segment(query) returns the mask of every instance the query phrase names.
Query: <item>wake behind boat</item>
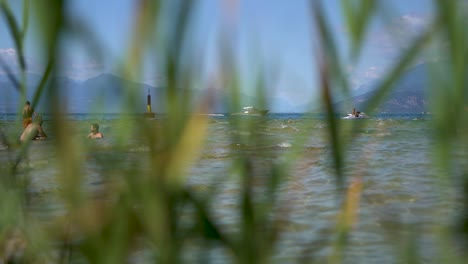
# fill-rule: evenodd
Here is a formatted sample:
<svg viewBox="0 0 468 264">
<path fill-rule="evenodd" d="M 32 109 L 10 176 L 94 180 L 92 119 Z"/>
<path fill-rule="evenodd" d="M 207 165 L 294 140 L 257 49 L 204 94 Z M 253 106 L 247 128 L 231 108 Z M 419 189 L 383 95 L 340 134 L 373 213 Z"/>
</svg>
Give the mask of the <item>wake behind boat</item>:
<svg viewBox="0 0 468 264">
<path fill-rule="evenodd" d="M 261 110 L 256 108 L 252 106 L 246 106 L 248 107 L 243 107 L 243 108 L 242 112 L 230 114 L 233 115 L 240 115 L 257 116 L 261 116 L 265 115 L 270 111 L 268 110 Z"/>
</svg>

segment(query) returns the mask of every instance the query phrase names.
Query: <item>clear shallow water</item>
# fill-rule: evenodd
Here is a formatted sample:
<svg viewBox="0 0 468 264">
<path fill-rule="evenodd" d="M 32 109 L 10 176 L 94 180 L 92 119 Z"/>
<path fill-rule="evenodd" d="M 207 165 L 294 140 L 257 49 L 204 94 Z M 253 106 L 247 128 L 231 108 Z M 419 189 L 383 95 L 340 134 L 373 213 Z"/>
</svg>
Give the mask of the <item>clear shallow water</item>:
<svg viewBox="0 0 468 264">
<path fill-rule="evenodd" d="M 226 116 L 210 116 L 209 135 L 199 159 L 191 169 L 186 183 L 201 193 L 215 186 L 218 190 L 213 208 L 219 224 L 233 233 L 238 222 L 239 194 L 239 180 L 231 170 L 233 159 L 241 154 L 252 157 L 256 172 L 261 176 L 268 164 L 281 162 L 290 151 L 299 147 L 300 152 L 286 180 L 281 186 L 278 193 L 279 205 L 285 213 L 281 218 L 284 231 L 277 247 L 275 260 L 279 263 L 293 262 L 301 255 L 326 259 L 335 236 L 333 232 L 337 214 L 340 208 L 330 151 L 326 121 L 322 117 L 297 114 L 272 114 L 256 125 L 255 132 L 261 135 L 260 140 L 253 142 L 248 140 L 249 130 L 232 128 L 233 120 Z M 359 128 L 346 149 L 345 174 L 348 181 L 361 177 L 363 184 L 359 210 L 358 221 L 351 234 L 345 259 L 346 263 L 396 263 L 400 239 L 416 230 L 419 249 L 424 260 L 431 262 L 437 255 L 435 233 L 435 227 L 441 224 L 451 225 L 458 206 L 457 189 L 453 186 L 441 187 L 437 180 L 431 154 L 433 146 L 430 117 L 423 115 L 374 116 L 368 120 L 365 127 Z M 55 135 L 49 132 L 52 124 L 49 117 L 45 116 L 44 130 L 51 137 L 45 141 L 31 143 L 27 158 L 19 166 L 20 170 L 31 178 L 30 192 L 38 197 L 30 209 L 47 219 L 47 215 L 60 213 L 62 206 L 46 194 L 60 187 L 56 180 L 56 152 L 54 145 Z M 92 142 L 97 145 L 96 156 L 112 161 L 115 170 L 124 170 L 139 163 L 150 152 L 146 144 L 136 139 L 127 141 L 125 150 L 114 148 L 118 141 L 114 133 L 118 129 L 122 129 L 119 115 L 71 115 L 66 118 L 73 128 L 70 136 L 71 140 L 89 144 L 86 138 L 91 122 L 98 122 L 106 139 Z M 112 180 L 107 171 L 96 165 L 96 158 L 89 154 L 85 159 L 85 189 L 98 190 L 107 182 Z M 21 131 L 21 124 L 14 115 L 2 115 L 0 119 L 0 127 L 10 142 L 15 142 Z M 9 150 L 0 150 L 0 162 L 5 165 L 19 147 L 14 147 Z M 212 254 L 214 262 L 225 262 L 227 257 L 214 248 Z M 343 125 L 363 120 L 338 120 Z M 160 120 L 151 120 L 157 125 Z M 258 186 L 262 184 L 260 176 Z"/>
</svg>

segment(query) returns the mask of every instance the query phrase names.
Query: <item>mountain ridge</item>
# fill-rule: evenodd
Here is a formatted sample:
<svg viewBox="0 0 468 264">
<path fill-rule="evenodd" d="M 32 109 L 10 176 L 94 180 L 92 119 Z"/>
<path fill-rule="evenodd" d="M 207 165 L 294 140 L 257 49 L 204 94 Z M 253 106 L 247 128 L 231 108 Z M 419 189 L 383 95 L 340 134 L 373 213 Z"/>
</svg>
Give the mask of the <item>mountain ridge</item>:
<svg viewBox="0 0 468 264">
<path fill-rule="evenodd" d="M 146 84 L 125 79 L 112 73 L 103 73 L 83 81 L 79 81 L 63 76 L 55 77 L 48 82 L 54 81 L 60 91 L 66 91 L 67 97 L 63 99 L 66 103 L 68 111 L 72 113 L 85 113 L 100 112 L 109 113 L 132 112 L 138 113 L 146 111 L 146 96 L 149 90 L 152 97 L 152 107 L 154 112 L 164 112 L 166 108 L 165 104 L 166 98 L 165 89 Z M 423 63 L 408 69 L 396 83 L 386 99 L 375 109 L 368 109 L 367 103 L 373 95 L 378 84 L 376 82 L 368 84 L 360 88 L 360 92 L 352 98 L 335 103 L 336 108 L 340 111 L 349 112 L 352 107 L 364 112 L 397 113 L 416 113 L 427 112 L 428 106 L 427 94 L 428 86 L 428 63 Z M 0 75 L 0 112 L 15 112 L 19 109 L 17 104 L 20 100 L 20 95 L 6 75 Z M 307 110 L 305 106 L 293 105 L 284 98 L 279 97 L 267 96 L 267 105 L 262 107 L 270 109 L 270 113 L 293 112 L 297 109 Z M 211 112 L 216 113 L 224 113 L 237 110 L 227 108 L 232 97 L 227 90 L 219 89 L 212 91 L 213 102 Z M 134 95 L 141 99 L 141 105 L 134 106 L 133 109 L 122 109 L 122 105 L 128 105 L 126 98 L 126 92 L 124 88 L 136 91 Z M 33 91 L 37 86 L 40 80 L 40 75 L 29 73 L 27 77 L 28 93 L 25 98 L 32 99 Z M 261 107 L 257 104 L 258 100 L 253 96 L 242 94 L 240 100 L 243 104 Z M 36 108 L 44 112 L 49 108 L 47 98 L 42 98 Z M 200 101 L 204 96 L 206 91 L 193 91 L 194 99 Z"/>
<path fill-rule="evenodd" d="M 342 111 L 350 111 L 350 109 L 355 108 L 365 112 L 390 113 L 420 113 L 428 111 L 429 101 L 427 98 L 428 94 L 428 68 L 430 63 L 421 63 L 405 71 L 399 80 L 394 83 L 391 90 L 381 104 L 374 109 L 369 109 L 368 103 L 375 93 L 377 88 L 380 83 L 376 82 L 367 85 L 361 88 L 365 91 L 358 94 L 349 99 L 340 101 L 334 105 Z"/>
<path fill-rule="evenodd" d="M 103 73 L 86 80 L 79 81 L 63 76 L 56 76 L 48 81 L 49 86 L 53 81 L 61 93 L 62 92 L 67 95 L 63 100 L 67 107 L 68 112 L 73 113 L 91 113 L 96 112 L 111 113 L 132 112 L 137 113 L 146 111 L 146 101 L 148 90 L 152 97 L 152 107 L 153 112 L 166 112 L 166 89 L 146 84 L 125 79 L 117 75 L 110 73 Z M 18 103 L 21 102 L 19 93 L 6 75 L 0 75 L 0 93 L 5 96 L 0 97 L 0 112 L 7 112 L 12 113 L 18 111 Z M 231 97 L 228 90 L 221 89 L 213 90 L 211 95 L 213 98 L 211 112 L 216 113 L 225 113 L 229 112 L 227 101 L 228 103 Z M 265 107 L 276 109 L 276 113 L 286 109 L 294 108 L 283 98 L 275 97 L 269 97 L 266 101 L 270 104 Z M 26 96 L 27 100 L 31 100 L 33 96 L 33 89 L 36 89 L 40 81 L 40 76 L 35 74 L 27 74 L 27 83 L 28 91 Z M 127 90 L 134 91 L 137 98 L 141 98 L 141 105 L 137 105 L 132 109 L 122 109 L 122 105 L 129 105 L 127 99 Z M 241 94 L 241 103 L 248 105 L 254 105 L 259 101 L 253 96 Z M 205 95 L 207 91 L 197 90 L 192 90 L 193 100 L 189 103 L 194 103 L 201 100 Z M 42 98 L 35 109 L 44 112 L 50 107 L 46 98 Z M 183 91 L 179 91 L 181 96 L 185 96 Z M 231 111 L 240 111 L 240 109 L 236 110 Z"/>
</svg>

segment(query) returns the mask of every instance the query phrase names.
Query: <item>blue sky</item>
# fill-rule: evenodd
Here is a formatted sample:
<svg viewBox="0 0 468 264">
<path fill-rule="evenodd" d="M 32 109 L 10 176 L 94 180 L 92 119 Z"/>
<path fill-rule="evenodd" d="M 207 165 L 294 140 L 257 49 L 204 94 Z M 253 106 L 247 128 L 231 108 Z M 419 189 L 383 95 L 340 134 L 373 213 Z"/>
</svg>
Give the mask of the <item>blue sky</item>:
<svg viewBox="0 0 468 264">
<path fill-rule="evenodd" d="M 252 93 L 251 84 L 253 73 L 257 72 L 260 65 L 269 73 L 272 81 L 268 85 L 268 92 L 292 106 L 302 105 L 314 100 L 317 94 L 316 75 L 316 64 L 312 43 L 315 38 L 309 7 L 309 0 L 197 0 L 195 18 L 191 23 L 193 38 L 193 45 L 197 50 L 204 76 L 199 83 L 200 88 L 208 86 L 207 81 L 213 78 L 219 66 L 216 61 L 216 49 L 220 34 L 226 32 L 225 24 L 230 23 L 232 31 L 227 34 L 232 37 L 235 57 L 240 63 L 245 82 L 245 93 Z M 62 68 L 63 74 L 73 79 L 82 80 L 107 72 L 117 72 L 117 65 L 125 59 L 132 34 L 133 15 L 137 1 L 131 0 L 70 0 L 67 9 L 70 17 L 84 22 L 95 35 L 102 50 L 101 55 L 88 51 L 85 43 L 72 39 L 66 40 L 65 56 Z M 358 61 L 343 65 L 348 72 L 352 89 L 359 89 L 360 86 L 378 79 L 397 56 L 408 40 L 408 36 L 413 36 L 427 24 L 431 17 L 431 0 L 380 0 L 379 3 L 385 5 L 380 12 L 384 18 L 375 19 L 367 34 L 365 48 Z M 349 38 L 346 25 L 342 19 L 342 14 L 339 0 L 322 0 L 323 7 L 344 61 L 348 57 Z M 36 40 L 38 35 L 32 21 L 25 49 L 30 70 L 41 69 L 41 53 Z M 147 54 L 144 73 L 136 80 L 157 86 L 164 78 L 153 63 L 157 54 Z M 14 46 L 8 31 L 0 31 L 0 56 L 5 62 L 15 64 L 8 54 L 14 54 Z M 21 15 L 21 1 L 8 1 L 17 16 Z M 5 29 L 5 19 L 2 14 L 0 26 Z"/>
</svg>

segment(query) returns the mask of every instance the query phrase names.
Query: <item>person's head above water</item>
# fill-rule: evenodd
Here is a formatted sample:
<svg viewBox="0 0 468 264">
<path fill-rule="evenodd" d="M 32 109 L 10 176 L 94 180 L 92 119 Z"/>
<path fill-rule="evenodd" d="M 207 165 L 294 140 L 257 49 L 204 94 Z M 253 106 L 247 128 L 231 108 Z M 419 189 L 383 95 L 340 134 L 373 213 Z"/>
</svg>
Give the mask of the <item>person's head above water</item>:
<svg viewBox="0 0 468 264">
<path fill-rule="evenodd" d="M 104 137 L 102 133 L 99 130 L 99 125 L 97 123 L 93 123 L 92 125 L 91 123 L 91 131 L 88 135 L 88 138 L 102 138 Z"/>
<path fill-rule="evenodd" d="M 93 123 L 92 125 L 91 123 L 91 131 L 94 132 L 99 132 L 99 125 L 97 123 Z"/>
</svg>

